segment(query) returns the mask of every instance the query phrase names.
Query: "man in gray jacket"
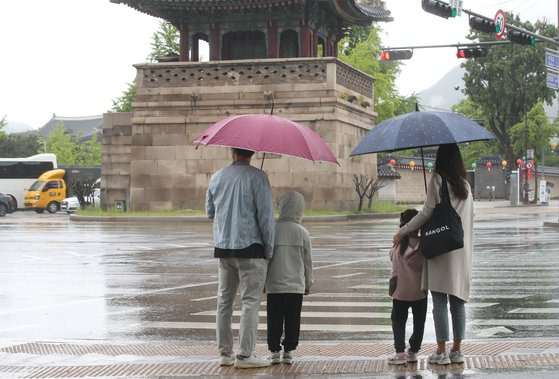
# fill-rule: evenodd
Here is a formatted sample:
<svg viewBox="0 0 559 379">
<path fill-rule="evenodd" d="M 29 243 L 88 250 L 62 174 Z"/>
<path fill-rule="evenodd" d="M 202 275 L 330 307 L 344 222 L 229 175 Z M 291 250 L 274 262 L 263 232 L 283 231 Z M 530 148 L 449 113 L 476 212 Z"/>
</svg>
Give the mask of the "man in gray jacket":
<svg viewBox="0 0 559 379">
<path fill-rule="evenodd" d="M 266 278 L 268 262 L 273 256 L 274 230 L 274 212 L 270 185 L 267 175 L 261 170 L 249 165 L 254 151 L 232 148 L 233 163 L 215 173 L 210 180 L 206 198 L 206 212 L 208 217 L 213 220 L 213 231 L 215 248 L 214 257 L 219 259 L 219 286 L 217 298 L 217 337 L 220 356 L 220 366 L 234 366 L 240 368 L 263 367 L 270 365 L 270 360 L 254 356 L 259 316 L 258 312 Z M 239 335 L 240 339 L 240 349 L 236 357 L 233 352 L 233 341 L 232 322 L 233 304 L 239 287 L 242 304 Z"/>
</svg>

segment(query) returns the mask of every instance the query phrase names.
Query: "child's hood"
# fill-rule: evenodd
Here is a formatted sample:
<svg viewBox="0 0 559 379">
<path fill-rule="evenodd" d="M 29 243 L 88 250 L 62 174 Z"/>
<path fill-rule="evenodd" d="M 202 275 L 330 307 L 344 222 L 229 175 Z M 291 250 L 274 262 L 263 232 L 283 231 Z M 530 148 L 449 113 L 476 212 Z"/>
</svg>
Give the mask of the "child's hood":
<svg viewBox="0 0 559 379">
<path fill-rule="evenodd" d="M 300 223 L 302 219 L 304 207 L 304 199 L 303 195 L 298 192 L 292 191 L 287 191 L 278 198 L 277 203 L 279 214 L 278 220 L 291 220 Z"/>
</svg>

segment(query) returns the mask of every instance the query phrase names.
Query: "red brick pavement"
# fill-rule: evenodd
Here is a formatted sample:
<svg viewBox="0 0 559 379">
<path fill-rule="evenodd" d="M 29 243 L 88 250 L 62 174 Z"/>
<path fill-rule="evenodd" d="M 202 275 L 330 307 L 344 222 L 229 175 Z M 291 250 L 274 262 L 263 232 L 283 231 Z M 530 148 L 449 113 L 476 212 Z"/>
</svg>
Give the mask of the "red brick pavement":
<svg viewBox="0 0 559 379">
<path fill-rule="evenodd" d="M 427 355 L 435 348 L 435 344 L 425 344 L 419 355 L 419 363 L 405 366 L 389 366 L 385 360 L 392 352 L 392 345 L 387 343 L 307 343 L 298 347 L 293 365 L 276 365 L 267 368 L 253 369 L 237 369 L 233 367 L 219 367 L 216 355 L 217 348 L 213 344 L 190 346 L 175 344 L 135 343 L 124 344 L 86 343 L 56 343 L 40 342 L 13 344 L 0 348 L 0 377 L 20 378 L 99 377 L 145 377 L 259 375 L 299 376 L 312 375 L 332 376 L 337 375 L 374 375 L 391 374 L 403 375 L 428 373 L 460 373 L 464 371 L 503 370 L 527 371 L 559 368 L 559 341 L 511 341 L 502 340 L 489 342 L 468 341 L 464 344 L 465 364 L 460 365 L 454 364 L 443 366 L 427 364 Z M 268 354 L 264 345 L 258 345 L 257 355 Z"/>
</svg>

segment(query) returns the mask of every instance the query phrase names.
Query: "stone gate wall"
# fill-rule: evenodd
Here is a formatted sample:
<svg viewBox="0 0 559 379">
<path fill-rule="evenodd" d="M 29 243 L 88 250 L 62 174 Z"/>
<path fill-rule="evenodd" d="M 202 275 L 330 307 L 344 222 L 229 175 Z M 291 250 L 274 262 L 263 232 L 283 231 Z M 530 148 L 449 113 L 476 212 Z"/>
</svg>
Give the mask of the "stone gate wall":
<svg viewBox="0 0 559 379">
<path fill-rule="evenodd" d="M 213 123 L 230 115 L 252 113 L 269 113 L 273 101 L 275 114 L 307 125 L 322 137 L 337 157 L 340 166 L 326 163 L 313 163 L 306 160 L 266 154 L 263 169 L 268 173 L 275 197 L 288 188 L 304 193 L 308 208 L 321 209 L 356 209 L 357 196 L 353 187 L 353 175 L 376 176 L 376 156 L 372 155 L 349 158 L 350 152 L 373 124 L 376 115 L 373 108 L 373 78 L 354 69 L 335 58 L 294 58 L 213 62 L 192 62 L 145 64 L 137 65 L 137 92 L 129 130 L 109 120 L 112 114 L 107 115 L 103 143 L 104 152 L 102 176 L 107 193 L 107 206 L 118 197 L 125 196 L 130 209 L 143 210 L 187 208 L 203 209 L 206 189 L 212 173 L 231 162 L 229 150 L 223 147 L 201 146 L 197 148 L 192 142 L 196 135 Z M 253 159 L 253 165 L 260 167 L 262 155 L 257 153 Z"/>
</svg>

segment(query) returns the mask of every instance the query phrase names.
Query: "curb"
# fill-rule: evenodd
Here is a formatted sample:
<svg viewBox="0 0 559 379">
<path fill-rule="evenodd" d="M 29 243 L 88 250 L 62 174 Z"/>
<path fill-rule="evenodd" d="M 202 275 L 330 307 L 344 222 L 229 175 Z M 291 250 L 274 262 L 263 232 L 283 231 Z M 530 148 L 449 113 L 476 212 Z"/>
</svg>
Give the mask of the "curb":
<svg viewBox="0 0 559 379">
<path fill-rule="evenodd" d="M 84 222 L 152 222 L 199 223 L 208 223 L 212 222 L 206 217 L 202 216 L 157 216 L 153 217 L 143 216 L 83 216 L 72 214 L 68 217 L 71 221 Z M 376 219 L 380 219 L 399 218 L 399 212 L 395 212 L 393 213 L 377 213 L 355 214 L 340 215 L 320 216 L 313 216 L 303 217 L 302 223 L 323 222 L 335 222 L 352 221 Z"/>
</svg>

